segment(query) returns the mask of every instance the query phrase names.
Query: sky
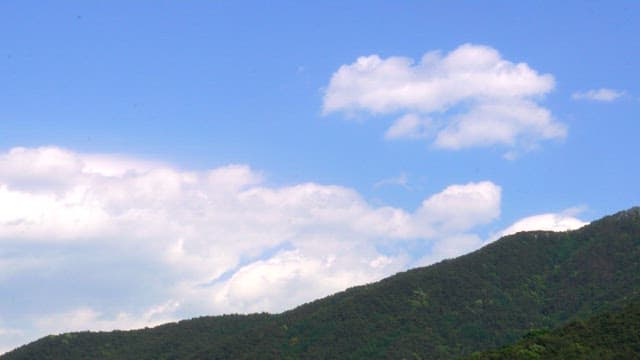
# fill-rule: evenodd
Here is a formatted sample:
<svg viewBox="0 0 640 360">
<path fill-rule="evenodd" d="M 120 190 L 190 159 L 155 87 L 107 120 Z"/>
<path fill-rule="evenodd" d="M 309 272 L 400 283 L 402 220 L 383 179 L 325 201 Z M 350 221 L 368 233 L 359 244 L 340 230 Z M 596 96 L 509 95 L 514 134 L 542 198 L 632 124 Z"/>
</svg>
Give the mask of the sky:
<svg viewBox="0 0 640 360">
<path fill-rule="evenodd" d="M 334 1 L 314 2 L 284 1 L 74 1 L 38 2 L 0 1 L 0 354 L 45 335 L 68 331 L 131 329 L 203 315 L 284 310 L 353 286 L 473 251 L 503 235 L 525 230 L 568 230 L 640 203 L 638 156 L 639 112 L 640 2 L 598 2 Z"/>
</svg>

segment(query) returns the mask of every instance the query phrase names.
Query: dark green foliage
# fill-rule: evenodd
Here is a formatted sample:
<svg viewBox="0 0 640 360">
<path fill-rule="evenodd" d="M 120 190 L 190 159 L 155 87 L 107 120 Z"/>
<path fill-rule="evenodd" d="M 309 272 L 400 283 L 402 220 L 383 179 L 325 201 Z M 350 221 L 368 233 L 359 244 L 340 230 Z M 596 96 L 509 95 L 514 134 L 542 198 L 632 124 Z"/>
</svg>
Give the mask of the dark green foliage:
<svg viewBox="0 0 640 360">
<path fill-rule="evenodd" d="M 208 317 L 136 331 L 101 333 L 76 333 L 44 338 L 2 356 L 2 360 L 25 359 L 228 359 L 258 358 L 267 359 L 385 358 L 394 359 L 450 359 L 512 343 L 533 329 L 552 328 L 605 311 L 619 309 L 640 297 L 640 207 L 599 220 L 577 231 L 557 233 L 549 232 L 528 232 L 508 236 L 466 256 L 398 274 L 379 282 L 354 288 L 277 315 L 261 315 Z"/>
<path fill-rule="evenodd" d="M 468 360 L 531 359 L 640 359 L 640 303 L 631 304 L 622 311 L 606 312 L 591 318 L 586 321 L 576 321 L 553 331 L 538 331 L 528 335 L 522 340 L 513 345 L 497 350 L 473 354 Z"/>
<path fill-rule="evenodd" d="M 85 332 L 71 333 L 55 336 L 47 336 L 25 347 L 21 347 L 1 357 L 9 359 L 163 359 L 174 359 L 195 358 L 190 356 L 213 342 L 218 342 L 241 335 L 250 328 L 263 325 L 271 318 L 269 314 L 254 314 L 252 315 L 227 315 L 215 317 L 203 317 L 181 322 L 162 325 L 154 328 L 129 331 L 97 332 Z"/>
</svg>

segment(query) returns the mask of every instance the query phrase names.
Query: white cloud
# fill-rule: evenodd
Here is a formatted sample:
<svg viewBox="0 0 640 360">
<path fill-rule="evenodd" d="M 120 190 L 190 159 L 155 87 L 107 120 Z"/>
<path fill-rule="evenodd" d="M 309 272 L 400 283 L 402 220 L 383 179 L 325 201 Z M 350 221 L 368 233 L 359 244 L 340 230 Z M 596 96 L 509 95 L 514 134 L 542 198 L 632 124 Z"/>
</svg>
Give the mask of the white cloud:
<svg viewBox="0 0 640 360">
<path fill-rule="evenodd" d="M 574 100 L 587 100 L 603 102 L 611 102 L 623 96 L 626 92 L 617 90 L 605 88 L 596 89 L 590 90 L 583 92 L 576 92 L 571 95 Z"/>
<path fill-rule="evenodd" d="M 244 165 L 229 165 L 206 171 L 184 171 L 162 164 L 117 156 L 81 154 L 53 147 L 13 150 L 0 155 L 0 282 L 6 295 L 0 298 L 0 306 L 6 310 L 0 328 L 3 335 L 0 347 L 5 350 L 48 333 L 87 329 L 100 330 L 136 328 L 198 315 L 256 311 L 280 311 L 361 283 L 374 281 L 412 266 L 429 264 L 477 249 L 484 244 L 474 229 L 496 220 L 500 216 L 501 188 L 489 181 L 452 185 L 426 198 L 413 212 L 389 206 L 374 206 L 354 190 L 339 186 L 308 183 L 282 187 L 268 186 L 260 173 Z M 515 223 L 500 234 L 533 229 L 563 230 L 585 225 L 570 212 L 532 216 Z M 416 244 L 425 252 L 415 252 Z"/>
<path fill-rule="evenodd" d="M 387 131 L 386 137 L 391 139 L 404 138 L 421 138 L 435 135 L 435 146 L 446 149 L 459 149 L 468 147 L 498 145 L 529 148 L 541 140 L 562 138 L 567 135 L 565 126 L 555 121 L 549 111 L 540 105 L 541 98 L 555 87 L 555 81 L 550 74 L 539 74 L 525 63 L 514 63 L 502 58 L 498 51 L 488 46 L 465 44 L 445 55 L 437 51 L 426 53 L 417 64 L 411 58 L 391 57 L 384 59 L 376 55 L 360 57 L 352 64 L 342 66 L 333 74 L 325 94 L 323 106 L 324 113 L 341 111 L 347 113 L 368 112 L 374 115 L 404 113 Z"/>
<path fill-rule="evenodd" d="M 435 145 L 443 148 L 454 149 L 477 146 L 488 146 L 494 144 L 504 144 L 514 147 L 519 144 L 526 147 L 530 147 L 541 139 L 563 138 L 567 132 L 564 126 L 554 121 L 549 111 L 530 101 L 517 102 L 507 103 L 479 104 L 464 114 L 455 117 L 451 124 L 439 132 L 435 140 Z"/>
<path fill-rule="evenodd" d="M 406 114 L 394 122 L 390 128 L 386 131 L 385 136 L 386 139 L 399 139 L 406 138 L 415 139 L 428 138 L 430 135 L 430 127 L 432 126 L 432 122 L 427 118 L 422 118 L 414 114 Z"/>
<path fill-rule="evenodd" d="M 325 296 L 353 285 L 371 281 L 372 277 L 379 277 L 402 270 L 401 265 L 405 259 L 393 259 L 381 256 L 373 257 L 373 253 L 367 249 L 362 249 L 365 253 L 352 252 L 353 256 L 346 253 L 349 249 L 344 249 L 344 253 L 315 256 L 303 250 L 283 251 L 268 259 L 257 261 L 240 269 L 226 282 L 213 288 L 211 292 L 215 302 L 229 309 L 240 306 L 246 311 L 255 312 L 267 309 L 281 309 L 291 308 L 302 303 Z"/>
<path fill-rule="evenodd" d="M 572 210 L 559 213 L 549 213 L 530 216 L 519 220 L 513 224 L 499 232 L 493 239 L 494 240 L 504 236 L 514 234 L 519 232 L 540 230 L 549 231 L 564 231 L 577 229 L 588 224 L 588 222 L 585 222 L 573 216 Z"/>
<path fill-rule="evenodd" d="M 415 265 L 426 266 L 435 263 L 443 259 L 453 258 L 465 253 L 469 253 L 502 237 L 520 232 L 541 230 L 546 231 L 554 231 L 558 232 L 578 229 L 588 224 L 575 216 L 584 210 L 578 207 L 568 209 L 559 213 L 548 213 L 529 216 L 521 219 L 504 229 L 490 236 L 484 242 L 477 234 L 458 234 L 446 237 L 439 241 L 434 243 L 430 253 L 419 260 Z"/>
<path fill-rule="evenodd" d="M 432 196 L 424 201 L 416 213 L 416 218 L 420 221 L 430 221 L 440 234 L 460 234 L 477 224 L 484 224 L 496 219 L 500 215 L 501 193 L 501 188 L 491 182 L 487 182 L 471 183 L 464 185 L 451 185 L 439 193 Z"/>
<path fill-rule="evenodd" d="M 153 326 L 177 320 L 173 314 L 179 305 L 179 303 L 172 301 L 166 303 L 151 307 L 141 314 L 137 315 L 124 312 L 119 312 L 115 316 L 110 318 L 92 308 L 84 306 L 60 313 L 50 314 L 44 316 L 40 316 L 34 320 L 35 325 L 41 334 L 54 334 L 66 332 L 88 331 L 86 330 L 96 331 L 127 330 Z"/>
<path fill-rule="evenodd" d="M 0 297 L 0 305 L 11 317 L 4 320 L 7 328 L 24 329 L 21 343 L 47 332 L 86 329 L 106 329 L 144 326 L 169 319 L 226 312 L 277 311 L 359 284 L 376 280 L 412 266 L 422 255 L 408 252 L 408 244 L 423 243 L 442 250 L 438 256 L 453 256 L 469 249 L 469 243 L 457 240 L 468 238 L 475 227 L 493 221 L 500 215 L 501 187 L 487 181 L 450 186 L 426 199 L 414 212 L 388 206 L 374 206 L 354 190 L 340 186 L 306 183 L 282 187 L 268 186 L 260 173 L 244 165 L 229 165 L 206 171 L 178 170 L 168 165 L 119 156 L 82 154 L 54 147 L 32 148 L 15 148 L 0 156 L 0 268 L 11 267 L 0 278 L 4 292 L 13 295 Z"/>
</svg>

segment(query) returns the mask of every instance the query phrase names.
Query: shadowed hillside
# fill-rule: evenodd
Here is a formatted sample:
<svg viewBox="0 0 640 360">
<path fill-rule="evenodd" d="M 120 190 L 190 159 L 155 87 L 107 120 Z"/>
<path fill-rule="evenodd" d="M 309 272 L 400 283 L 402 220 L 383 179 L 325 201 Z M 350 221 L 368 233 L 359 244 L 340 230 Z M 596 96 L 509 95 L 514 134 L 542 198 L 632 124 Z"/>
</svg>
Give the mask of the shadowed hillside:
<svg viewBox="0 0 640 360">
<path fill-rule="evenodd" d="M 576 321 L 552 331 L 535 331 L 529 334 L 522 340 L 513 345 L 497 350 L 472 355 L 469 360 L 551 359 L 636 359 L 640 358 L 640 303 L 634 303 L 621 311 L 607 312 L 593 317 L 585 321 Z"/>
<path fill-rule="evenodd" d="M 369 285 L 356 287 L 277 315 L 262 314 L 206 317 L 169 324 L 150 329 L 93 333 L 87 332 L 49 336 L 5 354 L 0 359 L 148 359 L 337 358 L 450 359 L 512 343 L 533 329 L 550 328 L 607 311 L 620 309 L 640 297 L 640 207 L 603 218 L 579 230 L 568 232 L 525 232 L 505 237 L 473 253 L 427 267 L 410 270 Z"/>
</svg>

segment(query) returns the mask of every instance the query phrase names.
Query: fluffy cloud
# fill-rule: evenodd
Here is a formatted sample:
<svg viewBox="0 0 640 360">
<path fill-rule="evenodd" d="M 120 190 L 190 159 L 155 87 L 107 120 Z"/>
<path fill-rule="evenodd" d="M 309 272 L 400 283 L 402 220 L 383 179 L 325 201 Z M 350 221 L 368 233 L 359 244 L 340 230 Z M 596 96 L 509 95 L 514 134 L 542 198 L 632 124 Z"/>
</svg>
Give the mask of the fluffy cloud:
<svg viewBox="0 0 640 360">
<path fill-rule="evenodd" d="M 575 100 L 587 100 L 603 102 L 611 102 L 623 96 L 626 92 L 617 90 L 605 88 L 596 89 L 590 90 L 583 92 L 576 92 L 571 96 Z"/>
<path fill-rule="evenodd" d="M 505 103 L 479 104 L 464 114 L 456 116 L 452 123 L 437 134 L 435 144 L 440 147 L 452 149 L 459 149 L 472 146 L 486 146 L 494 144 L 504 144 L 515 147 L 519 144 L 530 148 L 540 139 L 562 138 L 565 134 L 565 127 L 553 121 L 549 111 L 529 101 L 521 102 Z"/>
<path fill-rule="evenodd" d="M 339 112 L 353 113 L 366 112 L 376 115 L 404 113 L 387 131 L 385 137 L 389 139 L 435 137 L 434 146 L 446 149 L 457 149 L 479 146 L 502 145 L 512 148 L 521 147 L 528 149 L 542 140 L 562 138 L 566 135 L 566 127 L 554 120 L 550 112 L 539 104 L 541 98 L 555 87 L 554 78 L 548 74 L 539 74 L 525 63 L 514 63 L 502 58 L 498 51 L 490 47 L 470 44 L 465 44 L 445 55 L 437 51 L 426 53 L 417 64 L 411 58 L 391 57 L 384 59 L 376 55 L 361 57 L 351 64 L 342 66 L 333 74 L 325 94 L 323 106 L 324 113 Z"/>
<path fill-rule="evenodd" d="M 5 290 L 0 305 L 5 311 L 0 322 L 0 352 L 49 333 L 90 329 L 101 330 L 136 328 L 198 315 L 235 312 L 280 311 L 355 285 L 373 281 L 413 266 L 426 265 L 471 251 L 487 243 L 475 232 L 479 226 L 495 221 L 500 216 L 501 188 L 489 181 L 452 185 L 426 198 L 414 211 L 370 204 L 355 190 L 339 186 L 309 183 L 280 187 L 269 186 L 260 173 L 244 165 L 229 165 L 206 171 L 183 171 L 164 164 L 118 156 L 81 154 L 53 147 L 29 149 L 17 148 L 0 155 L 0 286 Z M 519 220 L 499 235 L 532 229 L 567 230 L 586 224 L 569 213 L 538 215 Z"/>
<path fill-rule="evenodd" d="M 495 239 L 499 238 L 503 236 L 509 235 L 524 231 L 542 230 L 549 231 L 564 231 L 576 229 L 589 224 L 573 216 L 569 213 L 547 213 L 532 216 L 521 219 L 505 229 L 498 233 Z"/>
<path fill-rule="evenodd" d="M 432 196 L 424 201 L 416 212 L 415 216 L 419 222 L 427 222 L 433 224 L 431 228 L 435 228 L 438 234 L 460 234 L 480 223 L 487 223 L 497 218 L 500 212 L 501 188 L 490 182 L 486 181 L 477 183 L 471 183 L 464 185 L 451 185 L 439 193 Z"/>
<path fill-rule="evenodd" d="M 7 311 L 1 328 L 19 331 L 21 342 L 49 333 L 70 330 L 126 328 L 151 325 L 167 320 L 220 312 L 279 311 L 354 285 L 377 280 L 418 263 L 424 254 L 408 250 L 416 247 L 440 249 L 432 258 L 456 256 L 478 244 L 469 242 L 475 227 L 494 221 L 500 214 L 501 188 L 489 181 L 452 185 L 426 199 L 412 212 L 392 206 L 373 206 L 354 190 L 340 186 L 309 183 L 280 187 L 269 186 L 260 173 L 245 165 L 229 165 L 206 171 L 178 170 L 165 164 L 118 156 L 82 154 L 54 147 L 37 148 L 16 148 L 0 155 L 0 284 L 9 296 L 0 297 L 0 306 Z"/>
<path fill-rule="evenodd" d="M 524 231 L 565 231 L 578 229 L 589 223 L 574 217 L 584 209 L 578 208 L 571 208 L 558 213 L 548 213 L 529 216 L 518 220 L 509 226 L 502 230 L 490 235 L 487 239 L 483 239 L 476 234 L 457 234 L 444 237 L 441 241 L 436 242 L 432 247 L 430 252 L 420 259 L 415 265 L 423 266 L 430 265 L 444 259 L 457 257 L 461 254 L 470 252 L 478 249 L 502 237 Z"/>
</svg>

